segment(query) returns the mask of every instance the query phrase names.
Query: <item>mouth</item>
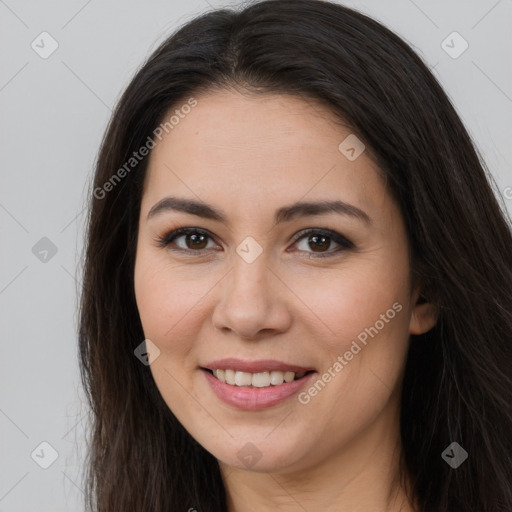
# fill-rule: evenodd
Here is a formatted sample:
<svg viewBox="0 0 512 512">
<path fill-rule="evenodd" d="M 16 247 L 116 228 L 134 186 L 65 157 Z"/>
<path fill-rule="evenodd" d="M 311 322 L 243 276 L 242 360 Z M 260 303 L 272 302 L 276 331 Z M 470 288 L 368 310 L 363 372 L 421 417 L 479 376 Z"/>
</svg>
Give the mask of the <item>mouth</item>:
<svg viewBox="0 0 512 512">
<path fill-rule="evenodd" d="M 198 367 L 204 375 L 209 386 L 215 396 L 223 402 L 237 409 L 252 411 L 264 409 L 280 404 L 295 395 L 309 383 L 318 372 L 312 368 L 303 367 L 272 360 L 250 362 L 237 359 L 224 359 L 220 361 L 214 361 L 204 366 Z"/>
<path fill-rule="evenodd" d="M 208 373 L 221 382 L 231 386 L 249 388 L 267 388 L 275 386 L 280 386 L 284 384 L 300 380 L 304 378 L 315 371 L 309 370 L 297 372 L 292 371 L 270 370 L 259 372 L 248 372 L 235 369 L 220 369 L 200 368 Z"/>
</svg>

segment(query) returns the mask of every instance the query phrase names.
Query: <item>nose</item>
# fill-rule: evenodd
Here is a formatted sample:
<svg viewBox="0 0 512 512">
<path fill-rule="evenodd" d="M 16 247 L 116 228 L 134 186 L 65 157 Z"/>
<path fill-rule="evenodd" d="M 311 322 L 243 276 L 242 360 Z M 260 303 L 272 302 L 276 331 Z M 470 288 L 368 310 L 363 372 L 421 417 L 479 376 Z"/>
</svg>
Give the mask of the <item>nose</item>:
<svg viewBox="0 0 512 512">
<path fill-rule="evenodd" d="M 267 259 L 264 252 L 255 261 L 248 263 L 236 255 L 233 267 L 218 289 L 219 299 L 214 310 L 212 320 L 215 327 L 226 333 L 232 333 L 241 339 L 250 340 L 255 340 L 285 332 L 289 329 L 292 323 L 292 316 L 286 300 L 287 290 L 286 286 L 274 271 L 269 268 Z"/>
</svg>

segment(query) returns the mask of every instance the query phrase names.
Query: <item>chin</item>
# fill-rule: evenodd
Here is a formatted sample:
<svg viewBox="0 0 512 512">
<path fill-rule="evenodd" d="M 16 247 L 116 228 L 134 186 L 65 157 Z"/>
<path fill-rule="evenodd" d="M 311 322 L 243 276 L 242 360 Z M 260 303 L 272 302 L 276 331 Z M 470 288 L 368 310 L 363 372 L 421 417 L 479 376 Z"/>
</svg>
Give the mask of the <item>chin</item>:
<svg viewBox="0 0 512 512">
<path fill-rule="evenodd" d="M 208 441 L 200 444 L 221 462 L 230 467 L 257 472 L 280 472 L 293 468 L 297 469 L 301 462 L 306 456 L 307 449 L 304 445 L 304 440 L 297 437 L 291 437 L 288 433 L 284 432 L 279 435 L 269 434 L 267 428 L 265 433 L 258 432 L 253 435 L 249 433 L 224 441 L 220 450 L 219 443 L 214 441 Z"/>
</svg>

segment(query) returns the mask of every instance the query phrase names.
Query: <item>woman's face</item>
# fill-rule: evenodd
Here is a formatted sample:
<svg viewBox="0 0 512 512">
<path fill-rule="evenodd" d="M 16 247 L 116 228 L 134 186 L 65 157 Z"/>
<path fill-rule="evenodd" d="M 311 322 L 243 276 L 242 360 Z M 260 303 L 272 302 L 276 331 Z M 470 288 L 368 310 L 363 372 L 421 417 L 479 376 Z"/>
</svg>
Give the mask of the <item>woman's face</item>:
<svg viewBox="0 0 512 512">
<path fill-rule="evenodd" d="M 364 441 L 370 448 L 397 431 L 401 380 L 410 334 L 430 330 L 435 320 L 428 304 L 415 304 L 419 292 L 411 287 L 407 240 L 403 219 L 363 145 L 321 105 L 285 95 L 254 95 L 223 91 L 198 96 L 195 108 L 181 108 L 179 120 L 152 150 L 142 198 L 135 270 L 135 295 L 145 335 L 156 347 L 150 369 L 164 401 L 191 435 L 224 464 L 256 471 L 288 471 L 304 469 L 348 453 Z M 190 233 L 171 235 L 178 228 L 190 228 Z"/>
</svg>

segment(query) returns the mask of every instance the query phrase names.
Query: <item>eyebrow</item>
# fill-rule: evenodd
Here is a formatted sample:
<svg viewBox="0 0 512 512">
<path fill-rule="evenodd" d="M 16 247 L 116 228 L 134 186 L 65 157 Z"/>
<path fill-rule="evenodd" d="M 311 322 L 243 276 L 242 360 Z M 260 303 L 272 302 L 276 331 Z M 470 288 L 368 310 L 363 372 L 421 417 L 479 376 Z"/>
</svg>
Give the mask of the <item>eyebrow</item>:
<svg viewBox="0 0 512 512">
<path fill-rule="evenodd" d="M 340 200 L 334 200 L 332 201 L 304 202 L 298 202 L 291 205 L 279 208 L 275 213 L 275 223 L 277 224 L 290 221 L 298 217 L 320 215 L 328 213 L 336 213 L 354 218 L 360 220 L 369 225 L 371 224 L 371 220 L 368 214 L 355 206 Z M 199 201 L 174 197 L 166 197 L 155 204 L 148 213 L 147 220 L 166 211 L 178 211 L 221 222 L 227 224 L 227 216 L 220 210 L 206 203 Z"/>
</svg>

